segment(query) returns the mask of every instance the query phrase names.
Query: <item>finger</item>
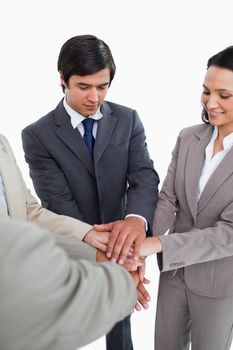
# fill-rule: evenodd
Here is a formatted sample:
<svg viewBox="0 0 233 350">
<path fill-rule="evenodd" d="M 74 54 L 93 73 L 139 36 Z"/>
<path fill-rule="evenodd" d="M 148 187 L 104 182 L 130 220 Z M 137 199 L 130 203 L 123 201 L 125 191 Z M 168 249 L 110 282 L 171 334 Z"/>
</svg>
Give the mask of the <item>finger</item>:
<svg viewBox="0 0 233 350">
<path fill-rule="evenodd" d="M 118 257 L 119 256 L 113 257 L 112 255 L 113 249 L 115 245 L 117 239 L 120 232 L 120 230 L 119 225 L 114 225 L 111 233 L 109 239 L 107 249 L 107 256 L 108 258 L 112 258 L 112 261 L 116 261 Z"/>
<path fill-rule="evenodd" d="M 140 267 L 139 265 L 139 270 L 138 268 L 140 282 L 143 282 L 144 278 L 146 265 L 144 261 Z"/>
<path fill-rule="evenodd" d="M 95 230 L 99 232 L 104 231 L 111 231 L 114 223 L 112 222 L 105 224 L 94 224 L 93 226 Z"/>
<path fill-rule="evenodd" d="M 122 246 L 119 245 L 119 249 L 121 249 L 120 255 L 118 261 L 119 264 L 123 265 L 126 259 L 133 242 L 133 238 L 131 236 L 127 236 Z M 115 247 L 117 248 L 118 241 L 114 248 L 113 255 L 115 251 Z"/>
<path fill-rule="evenodd" d="M 125 241 L 126 237 L 125 234 L 120 232 L 117 237 L 115 241 L 115 243 L 113 247 L 112 253 L 112 257 L 114 260 L 119 262 L 119 257 L 124 245 L 125 245 Z M 119 263 L 123 264 L 124 261 L 123 260 Z"/>
<path fill-rule="evenodd" d="M 148 309 L 149 307 L 149 305 L 146 298 L 144 296 L 139 290 L 137 287 L 137 301 L 144 309 Z"/>
<path fill-rule="evenodd" d="M 137 271 L 138 267 L 134 262 L 131 263 L 127 262 L 129 263 L 124 263 L 124 267 L 127 271 L 131 272 L 133 271 Z"/>
<path fill-rule="evenodd" d="M 129 271 L 137 271 L 139 266 L 141 266 L 141 262 L 140 261 L 136 262 L 131 258 L 127 257 L 125 261 L 123 266 Z"/>
<path fill-rule="evenodd" d="M 135 310 L 137 311 L 141 311 L 142 308 L 141 307 L 139 303 L 137 301 L 134 307 Z"/>
<path fill-rule="evenodd" d="M 149 284 L 150 283 L 150 279 L 149 281 L 148 279 L 144 277 L 143 282 L 143 284 Z"/>
<path fill-rule="evenodd" d="M 103 243 L 100 242 L 96 242 L 95 248 L 96 248 L 102 251 L 102 252 L 106 252 L 107 248 L 107 245 Z"/>
<path fill-rule="evenodd" d="M 151 300 L 151 298 L 148 292 L 142 283 L 140 282 L 137 287 L 138 294 L 139 292 L 140 294 L 140 295 L 145 301 L 146 302 L 152 301 Z"/>
<path fill-rule="evenodd" d="M 145 237 L 144 235 L 140 235 L 135 241 L 134 246 L 134 253 L 133 251 L 134 257 L 137 259 L 138 258 L 140 254 L 140 250 Z"/>
<path fill-rule="evenodd" d="M 132 258 L 133 256 L 133 252 L 131 252 L 130 249 L 127 255 L 127 257 L 128 257 Z"/>
</svg>

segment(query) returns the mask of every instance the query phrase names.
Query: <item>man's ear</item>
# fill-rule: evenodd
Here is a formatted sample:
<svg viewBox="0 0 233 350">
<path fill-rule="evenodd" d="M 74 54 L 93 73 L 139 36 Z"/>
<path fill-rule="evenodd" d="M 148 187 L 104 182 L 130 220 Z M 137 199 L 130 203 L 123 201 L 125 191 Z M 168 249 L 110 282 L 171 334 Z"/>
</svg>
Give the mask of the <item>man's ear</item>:
<svg viewBox="0 0 233 350">
<path fill-rule="evenodd" d="M 59 72 L 60 78 L 60 83 L 64 94 L 65 93 L 66 93 L 67 84 L 65 83 L 63 74 L 60 70 Z"/>
<path fill-rule="evenodd" d="M 65 87 L 66 87 L 66 82 L 65 84 L 63 73 L 60 71 L 59 70 L 60 80 L 61 84 Z"/>
</svg>

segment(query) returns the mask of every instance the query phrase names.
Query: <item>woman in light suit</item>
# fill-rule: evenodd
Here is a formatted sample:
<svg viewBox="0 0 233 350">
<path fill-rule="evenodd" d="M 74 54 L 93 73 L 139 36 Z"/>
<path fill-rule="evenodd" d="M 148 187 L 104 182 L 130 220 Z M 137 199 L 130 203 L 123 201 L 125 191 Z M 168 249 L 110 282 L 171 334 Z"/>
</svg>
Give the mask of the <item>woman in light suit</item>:
<svg viewBox="0 0 233 350">
<path fill-rule="evenodd" d="M 159 267 L 161 271 L 158 298 L 155 334 L 155 350 L 179 350 L 188 349 L 192 343 L 192 350 L 221 350 L 229 349 L 232 340 L 233 318 L 233 45 L 213 56 L 209 59 L 201 97 L 203 108 L 202 118 L 204 123 L 184 129 L 179 134 L 167 175 L 161 191 L 154 219 L 154 237 L 145 240 L 141 250 L 142 255 L 158 253 Z M 164 234 L 169 228 L 169 235 Z"/>
</svg>

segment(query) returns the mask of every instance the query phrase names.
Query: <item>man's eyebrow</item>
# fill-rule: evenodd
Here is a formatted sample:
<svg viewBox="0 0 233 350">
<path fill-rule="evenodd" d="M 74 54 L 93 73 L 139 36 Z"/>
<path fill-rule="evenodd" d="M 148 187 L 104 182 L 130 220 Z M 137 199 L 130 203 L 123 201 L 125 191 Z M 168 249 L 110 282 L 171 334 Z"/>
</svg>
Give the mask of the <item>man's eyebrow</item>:
<svg viewBox="0 0 233 350">
<path fill-rule="evenodd" d="M 80 86 L 85 86 L 89 87 L 93 85 L 86 83 L 82 82 L 78 82 L 76 83 Z M 98 84 L 97 86 L 104 86 L 109 85 L 109 82 L 105 82 L 105 83 Z"/>
</svg>

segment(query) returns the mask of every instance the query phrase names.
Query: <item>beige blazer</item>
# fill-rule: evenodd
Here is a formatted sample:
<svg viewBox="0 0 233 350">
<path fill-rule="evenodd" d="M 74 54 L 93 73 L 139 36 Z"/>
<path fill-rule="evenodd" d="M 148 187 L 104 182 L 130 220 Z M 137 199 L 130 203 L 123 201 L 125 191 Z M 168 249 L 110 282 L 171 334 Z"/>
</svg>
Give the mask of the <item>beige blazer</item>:
<svg viewBox="0 0 233 350">
<path fill-rule="evenodd" d="M 56 214 L 41 207 L 26 187 L 26 186 L 21 173 L 18 167 L 9 143 L 3 135 L 0 135 L 0 174 L 2 178 L 6 195 L 9 213 L 10 217 L 17 219 L 33 221 L 40 226 L 48 229 L 54 232 L 75 237 L 82 240 L 85 234 L 91 229 L 91 226 L 78 220 L 65 216 Z"/>
<path fill-rule="evenodd" d="M 191 290 L 199 294 L 219 298 L 233 295 L 233 147 L 227 154 L 210 178 L 199 200 L 197 198 L 199 181 L 205 157 L 205 149 L 210 140 L 213 130 L 213 126 L 202 124 L 182 130 L 172 154 L 172 159 L 159 196 L 159 200 L 154 219 L 154 235 L 162 235 L 170 228 L 169 235 L 160 236 L 163 248 L 163 252 L 158 258 L 161 270 L 166 271 L 184 267 L 185 282 Z"/>
<path fill-rule="evenodd" d="M 17 220 L 0 218 L 0 341 L 0 350 L 73 350 L 85 345 L 109 331 L 115 324 L 131 312 L 136 301 L 136 290 L 132 279 L 129 273 L 117 264 L 111 263 L 97 263 L 79 259 L 75 261 L 68 258 L 64 251 L 56 245 L 51 234 L 35 225 Z M 77 247 L 83 251 L 85 244 L 79 240 L 73 239 Z"/>
</svg>

